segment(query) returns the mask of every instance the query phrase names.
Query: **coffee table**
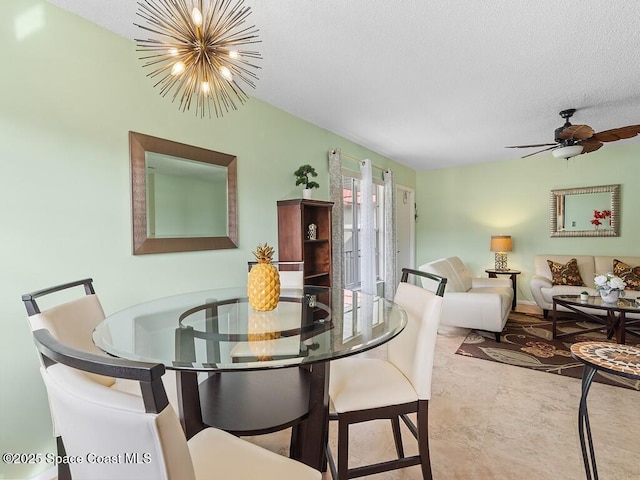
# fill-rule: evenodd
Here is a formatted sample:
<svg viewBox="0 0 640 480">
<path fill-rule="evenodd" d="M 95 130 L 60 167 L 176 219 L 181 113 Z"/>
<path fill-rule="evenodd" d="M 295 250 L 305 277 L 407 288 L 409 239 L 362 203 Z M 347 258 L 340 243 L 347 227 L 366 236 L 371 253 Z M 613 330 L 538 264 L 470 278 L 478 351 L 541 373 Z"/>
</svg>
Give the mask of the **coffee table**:
<svg viewBox="0 0 640 480">
<path fill-rule="evenodd" d="M 607 331 L 607 338 L 610 339 L 615 335 L 616 342 L 620 344 L 625 344 L 626 334 L 627 333 L 640 337 L 640 334 L 628 329 L 629 326 L 640 322 L 640 318 L 627 318 L 627 313 L 636 313 L 640 314 L 640 307 L 636 304 L 635 299 L 627 299 L 621 298 L 615 303 L 607 303 L 602 300 L 601 297 L 591 296 L 586 301 L 582 301 L 579 295 L 557 295 L 553 297 L 553 338 L 559 338 L 575 334 L 576 332 L 561 334 L 557 334 L 557 324 L 558 320 L 557 305 L 562 306 L 573 312 L 579 316 L 598 324 L 603 325 L 593 328 L 583 329 L 583 333 L 594 331 L 602 330 L 604 325 Z M 594 314 L 584 309 L 603 311 L 603 316 Z"/>
</svg>

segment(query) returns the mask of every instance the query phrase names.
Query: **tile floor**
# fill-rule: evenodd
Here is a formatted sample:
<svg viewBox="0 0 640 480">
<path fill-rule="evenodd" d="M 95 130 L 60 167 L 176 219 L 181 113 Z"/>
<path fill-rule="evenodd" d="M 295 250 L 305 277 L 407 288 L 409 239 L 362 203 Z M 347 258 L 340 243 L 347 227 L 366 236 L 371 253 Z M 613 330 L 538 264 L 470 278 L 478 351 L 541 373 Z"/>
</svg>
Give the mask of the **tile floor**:
<svg viewBox="0 0 640 480">
<path fill-rule="evenodd" d="M 580 394 L 580 380 L 458 355 L 454 353 L 466 335 L 466 330 L 452 329 L 438 335 L 430 409 L 430 437 L 433 475 L 436 480 L 534 480 L 585 479 L 577 431 L 577 412 Z M 640 392 L 594 383 L 588 397 L 592 432 L 594 439 L 599 476 L 603 480 L 640 480 Z M 394 450 L 391 431 L 387 421 L 352 427 L 351 459 L 353 464 L 392 457 Z M 253 442 L 287 455 L 288 435 L 287 431 L 251 438 Z M 418 466 L 368 477 L 372 479 L 407 480 L 422 479 Z M 415 452 L 411 435 L 405 432 L 407 455 Z M 330 441 L 335 450 L 335 427 L 330 429 Z M 518 305 L 518 310 L 530 311 L 530 307 Z M 325 473 L 322 479 L 331 479 L 330 473 Z"/>
</svg>

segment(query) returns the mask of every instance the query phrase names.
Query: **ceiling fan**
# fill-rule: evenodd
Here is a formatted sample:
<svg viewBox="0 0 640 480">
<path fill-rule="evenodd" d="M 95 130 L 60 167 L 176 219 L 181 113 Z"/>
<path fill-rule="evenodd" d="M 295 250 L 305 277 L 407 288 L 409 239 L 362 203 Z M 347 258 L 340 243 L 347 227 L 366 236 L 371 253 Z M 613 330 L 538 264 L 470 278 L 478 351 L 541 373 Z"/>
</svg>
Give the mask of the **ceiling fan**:
<svg viewBox="0 0 640 480">
<path fill-rule="evenodd" d="M 597 150 L 603 146 L 603 142 L 611 142 L 623 139 L 628 139 L 640 134 L 640 125 L 631 125 L 617 128 L 596 133 L 593 128 L 587 125 L 571 125 L 570 119 L 577 109 L 567 109 L 558 113 L 565 121 L 564 125 L 556 129 L 554 136 L 555 143 L 548 143 L 527 145 L 509 146 L 505 148 L 523 148 L 548 147 L 526 155 L 521 158 L 525 158 L 540 153 L 551 150 L 554 157 L 567 159 L 580 154 L 589 153 Z"/>
</svg>

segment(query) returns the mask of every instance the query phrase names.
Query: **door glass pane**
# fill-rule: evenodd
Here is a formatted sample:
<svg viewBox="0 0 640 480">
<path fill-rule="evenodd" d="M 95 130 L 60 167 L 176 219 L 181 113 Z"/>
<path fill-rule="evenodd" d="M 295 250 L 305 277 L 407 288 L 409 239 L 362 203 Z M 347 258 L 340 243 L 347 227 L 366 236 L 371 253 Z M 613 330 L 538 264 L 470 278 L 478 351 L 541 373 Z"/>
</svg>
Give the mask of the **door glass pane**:
<svg viewBox="0 0 640 480">
<path fill-rule="evenodd" d="M 360 179 L 343 175 L 343 203 L 344 225 L 344 250 L 343 267 L 345 278 L 345 287 L 349 289 L 357 289 L 360 285 L 360 243 L 361 227 L 360 216 L 361 210 Z M 384 189 L 383 185 L 375 184 L 373 198 L 374 212 L 376 275 L 379 281 L 383 270 L 384 234 L 384 226 L 383 197 Z"/>
</svg>

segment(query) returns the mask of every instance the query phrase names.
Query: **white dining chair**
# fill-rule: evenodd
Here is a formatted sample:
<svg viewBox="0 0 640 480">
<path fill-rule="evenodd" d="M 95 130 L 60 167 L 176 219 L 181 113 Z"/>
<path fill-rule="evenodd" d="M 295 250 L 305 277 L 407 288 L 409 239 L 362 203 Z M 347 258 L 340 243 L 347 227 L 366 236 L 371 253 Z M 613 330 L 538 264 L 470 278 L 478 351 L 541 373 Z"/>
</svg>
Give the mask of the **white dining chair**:
<svg viewBox="0 0 640 480">
<path fill-rule="evenodd" d="M 331 362 L 329 387 L 330 405 L 330 420 L 338 423 L 337 466 L 328 443 L 326 449 L 329 466 L 334 479 L 340 480 L 379 473 L 420 463 L 424 479 L 432 479 L 429 450 L 428 431 L 428 403 L 431 396 L 431 383 L 435 346 L 446 279 L 429 274 L 425 274 L 438 282 L 437 291 L 433 292 L 407 282 L 408 273 L 421 276 L 426 273 L 403 269 L 402 280 L 397 288 L 394 301 L 407 312 L 407 324 L 402 332 L 387 344 L 387 359 L 354 356 Z M 390 419 L 398 458 L 365 466 L 349 468 L 349 427 L 353 424 L 380 419 Z M 418 454 L 405 458 L 399 419 L 402 419 L 418 442 Z M 412 413 L 417 413 L 417 427 L 408 416 Z"/>
<path fill-rule="evenodd" d="M 303 288 L 304 284 L 304 261 L 274 261 L 270 263 L 277 267 L 280 279 L 280 285 L 281 289 L 291 289 L 298 290 Z M 257 264 L 255 260 L 248 262 L 248 271 L 250 271 L 253 266 Z"/>
<path fill-rule="evenodd" d="M 93 279 L 88 278 L 39 290 L 21 295 L 28 315 L 28 319 L 31 330 L 46 329 L 60 342 L 75 349 L 98 355 L 106 356 L 106 354 L 96 347 L 92 340 L 92 333 L 94 329 L 105 317 L 104 311 L 93 285 Z M 141 396 L 139 384 L 125 379 L 120 379 L 88 372 L 83 372 L 89 379 L 107 387 Z M 57 299 L 61 294 L 66 300 L 78 287 L 83 287 L 85 295 L 42 309 L 38 299 L 50 295 L 56 294 Z M 178 404 L 175 372 L 171 372 L 162 379 L 172 405 L 176 408 Z M 59 434 L 54 420 L 53 427 L 59 452 L 64 452 L 64 441 Z M 68 478 L 68 466 L 64 464 L 59 464 L 58 469 L 59 480 Z"/>
<path fill-rule="evenodd" d="M 34 331 L 34 340 L 43 360 L 41 371 L 57 426 L 65 442 L 67 458 L 79 460 L 69 462 L 71 476 L 75 479 L 110 480 L 116 479 L 163 480 L 248 479 L 274 480 L 279 479 L 318 480 L 322 477 L 319 472 L 301 463 L 240 439 L 218 429 L 206 428 L 187 441 L 176 414 L 168 402 L 161 378 L 165 371 L 164 365 L 129 361 L 92 354 L 67 347 L 56 340 L 47 329 Z M 139 384 L 142 396 L 116 390 L 91 380 L 84 372 L 133 381 Z"/>
<path fill-rule="evenodd" d="M 40 290 L 22 295 L 32 331 L 37 329 L 44 328 L 50 331 L 57 340 L 64 344 L 82 351 L 107 356 L 104 352 L 95 346 L 92 339 L 93 330 L 105 317 L 104 311 L 93 285 L 93 279 L 88 278 Z M 37 299 L 45 296 L 66 291 L 80 286 L 84 287 L 85 295 L 50 307 L 42 311 Z M 106 386 L 132 393 L 139 393 L 139 386 L 135 383 L 89 373 L 85 373 L 89 378 Z M 171 372 L 162 378 L 171 403 L 175 408 L 178 404 L 175 377 L 175 373 Z"/>
</svg>

